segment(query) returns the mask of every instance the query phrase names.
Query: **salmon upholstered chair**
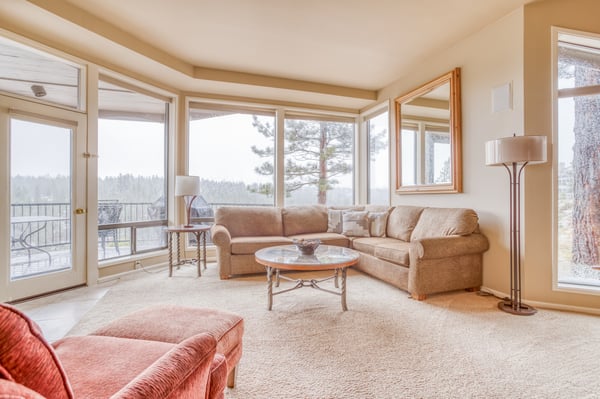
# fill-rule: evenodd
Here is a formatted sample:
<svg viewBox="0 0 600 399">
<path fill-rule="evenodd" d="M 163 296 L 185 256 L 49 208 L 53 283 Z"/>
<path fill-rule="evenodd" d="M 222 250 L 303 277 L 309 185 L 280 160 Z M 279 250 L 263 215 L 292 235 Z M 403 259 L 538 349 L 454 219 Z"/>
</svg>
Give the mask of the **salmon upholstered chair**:
<svg viewBox="0 0 600 399">
<path fill-rule="evenodd" d="M 191 336 L 176 344 L 163 342 L 94 335 L 66 337 L 50 345 L 44 338 L 37 324 L 11 305 L 0 304 L 0 397 L 65 399 L 76 398 L 126 398 L 130 399 L 205 398 L 207 394 L 209 374 L 216 355 L 216 340 L 209 334 L 199 334 Z M 223 373 L 221 385 L 225 384 L 225 373 Z"/>
<path fill-rule="evenodd" d="M 119 318 L 90 333 L 96 335 L 137 339 L 178 344 L 190 336 L 203 333 L 210 333 L 217 340 L 217 353 L 211 369 L 207 399 L 224 399 L 225 379 L 229 388 L 233 388 L 238 364 L 242 355 L 242 345 L 244 329 L 244 321 L 242 317 L 234 313 L 216 309 L 188 307 L 167 304 L 150 306 Z"/>
</svg>

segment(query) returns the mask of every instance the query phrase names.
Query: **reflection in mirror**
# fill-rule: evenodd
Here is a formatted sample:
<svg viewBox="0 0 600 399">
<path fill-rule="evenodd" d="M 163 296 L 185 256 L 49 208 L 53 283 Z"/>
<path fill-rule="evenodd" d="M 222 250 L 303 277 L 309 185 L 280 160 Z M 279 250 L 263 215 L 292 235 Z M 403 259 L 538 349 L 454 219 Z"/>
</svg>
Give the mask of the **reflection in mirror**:
<svg viewBox="0 0 600 399">
<path fill-rule="evenodd" d="M 397 119 L 397 191 L 402 193 L 443 192 L 461 192 L 460 127 L 460 69 L 456 69 L 396 99 Z"/>
</svg>

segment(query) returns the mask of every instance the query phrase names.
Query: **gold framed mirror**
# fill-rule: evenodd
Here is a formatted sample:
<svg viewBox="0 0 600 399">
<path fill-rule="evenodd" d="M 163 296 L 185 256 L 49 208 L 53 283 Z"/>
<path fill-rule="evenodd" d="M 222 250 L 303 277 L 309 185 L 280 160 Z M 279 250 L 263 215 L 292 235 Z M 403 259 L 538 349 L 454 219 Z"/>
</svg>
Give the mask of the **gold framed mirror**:
<svg viewBox="0 0 600 399">
<path fill-rule="evenodd" d="M 461 125 L 460 67 L 455 69 L 395 99 L 396 117 L 396 192 L 401 194 L 406 193 L 462 193 Z"/>
</svg>

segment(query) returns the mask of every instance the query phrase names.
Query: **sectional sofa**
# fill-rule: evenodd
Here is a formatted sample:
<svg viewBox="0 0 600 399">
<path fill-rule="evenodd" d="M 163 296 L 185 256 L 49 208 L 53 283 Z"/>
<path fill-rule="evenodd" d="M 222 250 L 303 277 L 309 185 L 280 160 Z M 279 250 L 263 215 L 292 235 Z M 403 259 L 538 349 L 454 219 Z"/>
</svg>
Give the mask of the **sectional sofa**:
<svg viewBox="0 0 600 399">
<path fill-rule="evenodd" d="M 211 229 L 212 239 L 217 248 L 217 259 L 221 280 L 238 275 L 264 272 L 264 267 L 255 262 L 254 253 L 264 247 L 291 244 L 293 239 L 320 239 L 323 244 L 350 247 L 360 252 L 360 259 L 355 268 L 409 292 L 414 299 L 423 300 L 430 294 L 462 289 L 476 290 L 482 285 L 482 258 L 489 245 L 487 238 L 479 231 L 477 213 L 471 209 L 404 206 L 387 207 L 375 206 L 360 206 L 339 208 L 312 205 L 308 206 L 272 207 L 220 207 L 215 214 L 215 223 Z"/>
</svg>

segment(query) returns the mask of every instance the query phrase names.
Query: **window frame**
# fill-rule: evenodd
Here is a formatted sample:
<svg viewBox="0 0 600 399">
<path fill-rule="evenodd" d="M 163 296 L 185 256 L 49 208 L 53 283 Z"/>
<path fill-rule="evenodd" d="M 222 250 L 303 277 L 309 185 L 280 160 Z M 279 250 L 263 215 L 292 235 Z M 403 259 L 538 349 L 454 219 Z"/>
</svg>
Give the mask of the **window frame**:
<svg viewBox="0 0 600 399">
<path fill-rule="evenodd" d="M 591 94 L 589 87 L 571 88 L 567 88 L 559 89 L 559 74 L 558 69 L 559 53 L 558 49 L 561 35 L 567 36 L 576 37 L 584 41 L 588 38 L 596 43 L 600 43 L 600 34 L 580 31 L 552 26 L 551 28 L 552 42 L 551 50 L 552 66 L 551 70 L 552 104 L 552 135 L 554 143 L 559 143 L 559 100 L 562 98 L 573 97 Z M 552 243 L 553 247 L 552 254 L 552 287 L 553 291 L 600 296 L 600 286 L 585 285 L 572 283 L 560 282 L 558 274 L 559 268 L 559 204 L 559 151 L 553 151 L 552 168 Z M 600 88 L 593 92 L 600 95 Z M 600 52 L 600 47 L 589 46 L 592 48 L 597 48 Z"/>
</svg>

